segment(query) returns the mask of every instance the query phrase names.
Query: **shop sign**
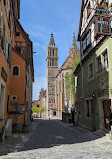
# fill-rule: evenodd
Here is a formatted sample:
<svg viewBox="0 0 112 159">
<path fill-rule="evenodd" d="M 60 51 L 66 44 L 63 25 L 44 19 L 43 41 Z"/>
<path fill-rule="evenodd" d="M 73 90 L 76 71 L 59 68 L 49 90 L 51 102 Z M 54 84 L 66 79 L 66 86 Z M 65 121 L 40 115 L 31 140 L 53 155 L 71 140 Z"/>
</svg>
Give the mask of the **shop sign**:
<svg viewBox="0 0 112 159">
<path fill-rule="evenodd" d="M 1 75 L 6 82 L 7 80 L 7 74 L 3 67 L 2 66 L 2 70 Z"/>
<path fill-rule="evenodd" d="M 101 16 L 96 16 L 96 34 L 98 34 L 110 36 L 111 34 L 111 25 L 110 20 L 111 22 L 110 17 L 107 17 L 103 16 L 105 17 Z"/>
</svg>

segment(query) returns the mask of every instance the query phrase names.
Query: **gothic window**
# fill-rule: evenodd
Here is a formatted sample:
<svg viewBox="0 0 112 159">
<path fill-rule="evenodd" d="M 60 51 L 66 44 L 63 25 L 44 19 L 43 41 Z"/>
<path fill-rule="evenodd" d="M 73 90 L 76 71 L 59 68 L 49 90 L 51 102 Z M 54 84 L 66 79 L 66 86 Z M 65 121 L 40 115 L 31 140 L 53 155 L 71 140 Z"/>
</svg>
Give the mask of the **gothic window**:
<svg viewBox="0 0 112 159">
<path fill-rule="evenodd" d="M 51 59 L 50 61 L 50 67 L 51 65 Z"/>
<path fill-rule="evenodd" d="M 48 60 L 48 66 L 50 66 L 50 60 Z"/>
<path fill-rule="evenodd" d="M 57 66 L 57 60 L 55 60 L 55 66 Z"/>
<path fill-rule="evenodd" d="M 51 56 L 51 49 L 50 51 L 50 58 Z"/>
<path fill-rule="evenodd" d="M 21 75 L 20 74 L 20 70 L 19 66 L 13 66 L 12 71 L 12 75 L 17 76 Z"/>
<path fill-rule="evenodd" d="M 52 66 L 54 66 L 54 59 L 52 59 Z"/>
<path fill-rule="evenodd" d="M 54 56 L 54 48 L 53 50 L 53 58 Z"/>
<path fill-rule="evenodd" d="M 56 58 L 57 56 L 57 50 L 56 52 Z"/>
</svg>

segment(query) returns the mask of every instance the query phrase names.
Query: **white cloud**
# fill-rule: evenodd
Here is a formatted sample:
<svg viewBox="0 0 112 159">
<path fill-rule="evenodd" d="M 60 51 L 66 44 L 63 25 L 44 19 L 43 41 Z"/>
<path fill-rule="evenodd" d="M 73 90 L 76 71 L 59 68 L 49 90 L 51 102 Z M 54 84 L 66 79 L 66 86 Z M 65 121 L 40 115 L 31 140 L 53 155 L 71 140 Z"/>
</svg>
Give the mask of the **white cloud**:
<svg viewBox="0 0 112 159">
<path fill-rule="evenodd" d="M 42 88 L 46 89 L 46 77 L 35 77 L 35 81 L 33 85 L 33 99 L 38 99 L 39 93 L 41 89 Z"/>
</svg>

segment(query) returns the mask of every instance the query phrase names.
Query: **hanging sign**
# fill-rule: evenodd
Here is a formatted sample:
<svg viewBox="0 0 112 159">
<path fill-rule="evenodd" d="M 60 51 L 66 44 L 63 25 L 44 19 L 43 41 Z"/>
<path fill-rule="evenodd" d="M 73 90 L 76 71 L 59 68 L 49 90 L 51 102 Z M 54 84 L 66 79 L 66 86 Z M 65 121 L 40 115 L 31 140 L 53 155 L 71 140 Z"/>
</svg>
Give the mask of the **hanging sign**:
<svg viewBox="0 0 112 159">
<path fill-rule="evenodd" d="M 111 22 L 110 17 L 100 16 L 96 16 L 96 34 L 98 34 L 110 36 L 111 34 L 111 25 L 110 20 Z"/>
</svg>

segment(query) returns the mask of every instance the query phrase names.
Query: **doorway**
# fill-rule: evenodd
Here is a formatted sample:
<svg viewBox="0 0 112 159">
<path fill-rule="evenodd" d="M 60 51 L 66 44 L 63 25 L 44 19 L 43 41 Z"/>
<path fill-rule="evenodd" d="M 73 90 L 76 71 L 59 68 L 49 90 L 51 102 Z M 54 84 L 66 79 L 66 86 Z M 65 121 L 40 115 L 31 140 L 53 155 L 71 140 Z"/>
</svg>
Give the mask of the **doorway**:
<svg viewBox="0 0 112 159">
<path fill-rule="evenodd" d="M 0 120 L 3 120 L 4 118 L 4 114 L 5 100 L 5 86 L 4 82 L 1 82 L 0 89 Z"/>
<path fill-rule="evenodd" d="M 106 129 L 110 129 L 110 122 L 108 121 L 110 121 L 111 107 L 111 100 L 104 100 L 103 103 L 104 119 L 104 124 Z"/>
</svg>

